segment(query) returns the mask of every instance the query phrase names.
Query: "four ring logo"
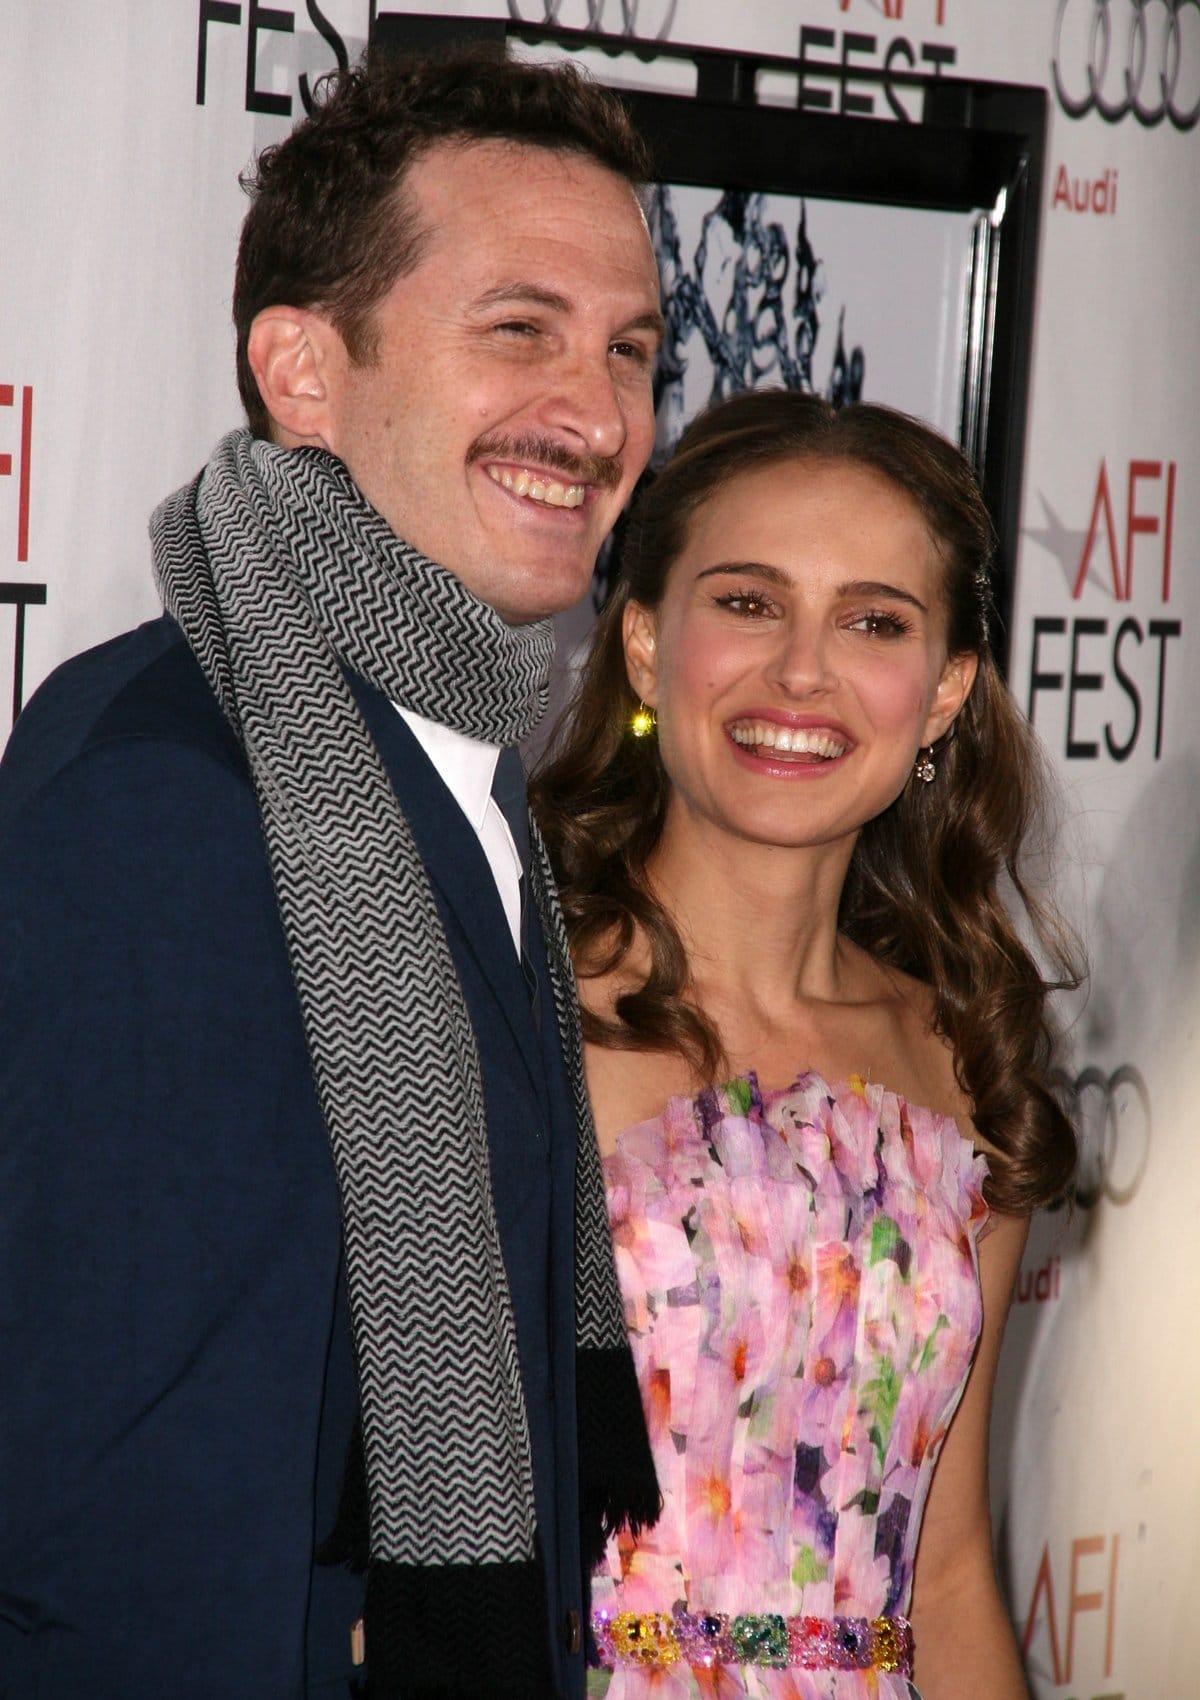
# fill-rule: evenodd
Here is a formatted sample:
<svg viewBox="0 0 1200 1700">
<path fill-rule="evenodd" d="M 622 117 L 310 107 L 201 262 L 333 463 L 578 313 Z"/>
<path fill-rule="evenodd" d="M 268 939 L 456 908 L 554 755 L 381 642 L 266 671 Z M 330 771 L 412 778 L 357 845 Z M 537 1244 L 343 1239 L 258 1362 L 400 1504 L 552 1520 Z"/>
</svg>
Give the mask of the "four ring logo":
<svg viewBox="0 0 1200 1700">
<path fill-rule="evenodd" d="M 1109 1075 L 1091 1065 L 1074 1077 L 1061 1070 L 1052 1071 L 1052 1087 L 1076 1128 L 1078 1139 L 1078 1164 L 1072 1187 L 1072 1197 L 1081 1209 L 1092 1209 L 1102 1197 L 1117 1205 L 1126 1205 L 1136 1196 L 1149 1160 L 1151 1137 L 1151 1107 L 1149 1091 L 1141 1074 L 1130 1065 L 1122 1065 Z"/>
<path fill-rule="evenodd" d="M 1071 118 L 1081 118 L 1094 111 L 1108 123 L 1116 124 L 1131 113 L 1144 127 L 1153 128 L 1166 119 L 1179 131 L 1191 130 L 1200 119 L 1200 0 L 1059 0 L 1052 62 L 1054 85 L 1061 106 Z"/>
<path fill-rule="evenodd" d="M 636 0 L 619 0 L 619 6 L 611 9 L 613 14 L 619 10 L 620 22 L 611 14 L 606 22 L 607 0 L 575 0 L 574 4 L 566 7 L 565 0 L 541 0 L 540 6 L 527 0 L 508 0 L 508 13 L 513 21 L 618 34 L 631 38 L 662 41 L 669 38 L 678 0 L 657 0 L 653 8 Z M 653 11 L 656 17 L 647 16 Z"/>
</svg>

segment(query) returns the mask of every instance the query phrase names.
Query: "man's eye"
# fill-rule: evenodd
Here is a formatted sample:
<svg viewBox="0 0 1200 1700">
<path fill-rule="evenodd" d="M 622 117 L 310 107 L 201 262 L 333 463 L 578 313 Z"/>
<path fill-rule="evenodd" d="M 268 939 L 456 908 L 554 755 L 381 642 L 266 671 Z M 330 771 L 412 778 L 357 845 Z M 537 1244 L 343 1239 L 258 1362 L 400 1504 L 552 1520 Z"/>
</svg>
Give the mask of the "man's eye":
<svg viewBox="0 0 1200 1700">
<path fill-rule="evenodd" d="M 537 326 L 528 321 L 520 320 L 512 320 L 499 323 L 493 328 L 504 334 L 520 337 L 530 337 L 537 334 Z"/>
<path fill-rule="evenodd" d="M 652 362 L 653 357 L 649 349 L 643 344 L 618 338 L 610 346 L 610 353 L 621 359 L 642 367 L 648 367 Z"/>
</svg>

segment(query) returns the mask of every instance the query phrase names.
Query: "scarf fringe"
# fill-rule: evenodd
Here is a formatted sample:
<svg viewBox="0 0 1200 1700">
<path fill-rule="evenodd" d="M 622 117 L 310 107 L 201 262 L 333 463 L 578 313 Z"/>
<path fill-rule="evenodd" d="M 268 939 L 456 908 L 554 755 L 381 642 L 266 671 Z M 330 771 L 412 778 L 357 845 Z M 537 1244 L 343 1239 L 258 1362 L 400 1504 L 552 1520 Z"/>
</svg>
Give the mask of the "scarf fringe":
<svg viewBox="0 0 1200 1700">
<path fill-rule="evenodd" d="M 549 1651 L 545 1577 L 539 1556 L 525 1563 L 416 1567 L 373 1561 L 368 1572 L 366 1605 L 367 1655 L 365 1692 L 369 1700 L 546 1700 L 557 1691 Z"/>
<path fill-rule="evenodd" d="M 658 1520 L 662 1502 L 631 1355 L 626 1349 L 582 1349 L 578 1352 L 576 1376 L 580 1463 L 580 1508 L 581 1552 L 586 1576 L 600 1565 L 609 1538 L 624 1526 L 635 1535 Z"/>
</svg>

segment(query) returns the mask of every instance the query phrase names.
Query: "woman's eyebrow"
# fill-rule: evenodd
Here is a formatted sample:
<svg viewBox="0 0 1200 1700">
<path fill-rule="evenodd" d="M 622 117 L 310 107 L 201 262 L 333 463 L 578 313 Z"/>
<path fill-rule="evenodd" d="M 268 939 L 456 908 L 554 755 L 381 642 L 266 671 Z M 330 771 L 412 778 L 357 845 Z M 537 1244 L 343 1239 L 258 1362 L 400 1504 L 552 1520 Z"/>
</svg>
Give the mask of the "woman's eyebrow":
<svg viewBox="0 0 1200 1700">
<path fill-rule="evenodd" d="M 913 606 L 924 613 L 928 612 L 926 604 L 910 591 L 882 581 L 851 581 L 838 586 L 837 595 L 845 597 L 869 596 L 899 601 Z"/>
<path fill-rule="evenodd" d="M 778 585 L 787 585 L 792 583 L 791 575 L 770 564 L 750 560 L 723 562 L 717 563 L 702 570 L 697 576 L 697 581 L 716 575 L 739 576 L 751 574 Z"/>
</svg>

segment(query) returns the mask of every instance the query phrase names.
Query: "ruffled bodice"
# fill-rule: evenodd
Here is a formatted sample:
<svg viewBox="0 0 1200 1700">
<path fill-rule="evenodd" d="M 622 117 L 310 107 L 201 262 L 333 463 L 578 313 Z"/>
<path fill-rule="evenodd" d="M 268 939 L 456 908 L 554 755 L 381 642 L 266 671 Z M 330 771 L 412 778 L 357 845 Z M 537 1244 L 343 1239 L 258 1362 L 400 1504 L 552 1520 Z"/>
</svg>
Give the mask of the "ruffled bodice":
<svg viewBox="0 0 1200 1700">
<path fill-rule="evenodd" d="M 832 1088 L 810 1072 L 785 1090 L 762 1094 L 753 1075 L 668 1104 L 661 1116 L 627 1130 L 604 1165 L 619 1278 L 664 1502 L 660 1522 L 635 1541 L 619 1537 L 594 1581 L 593 1606 L 603 1611 L 669 1612 L 680 1599 L 696 1612 L 879 1617 L 906 1612 L 921 1515 L 938 1451 L 965 1382 L 981 1323 L 976 1243 L 988 1213 L 980 1191 L 987 1168 L 953 1121 L 858 1080 Z M 813 1673 L 734 1666 L 690 1675 L 686 1664 L 654 1674 L 619 1669 L 607 1691 L 610 1698 L 704 1694 L 812 1697 L 907 1696 L 910 1688 L 899 1675 Z"/>
</svg>

